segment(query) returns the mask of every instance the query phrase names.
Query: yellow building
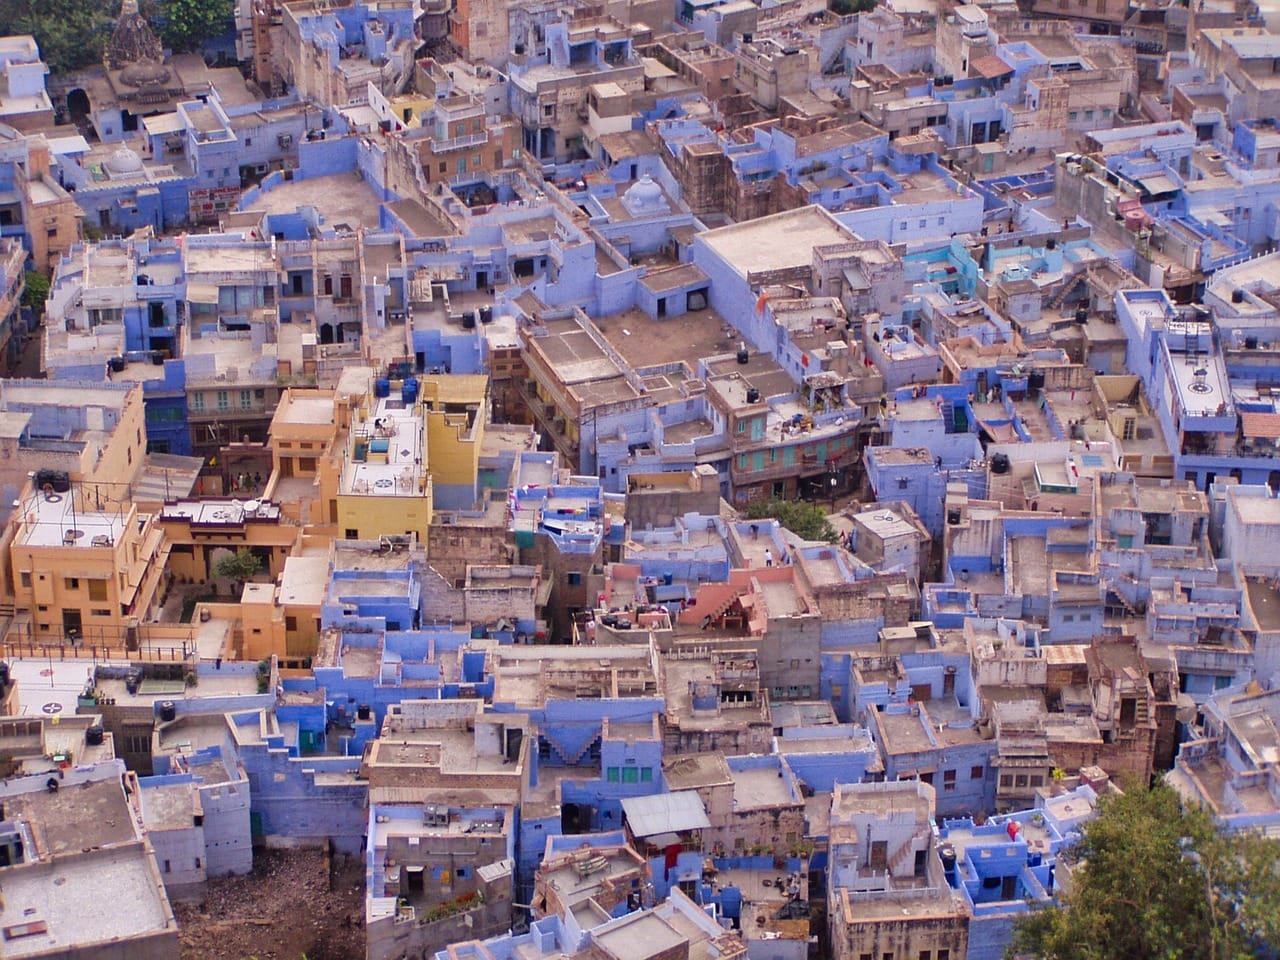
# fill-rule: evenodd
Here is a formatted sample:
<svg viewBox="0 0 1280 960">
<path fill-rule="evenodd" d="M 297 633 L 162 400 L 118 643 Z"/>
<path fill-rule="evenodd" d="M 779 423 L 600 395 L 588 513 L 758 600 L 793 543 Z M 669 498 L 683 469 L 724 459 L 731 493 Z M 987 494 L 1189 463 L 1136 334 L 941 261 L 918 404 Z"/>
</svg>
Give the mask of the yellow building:
<svg viewBox="0 0 1280 960">
<path fill-rule="evenodd" d="M 425 545 L 432 516 L 433 490 L 427 466 L 426 432 L 415 379 L 394 382 L 379 378 L 371 382 L 369 391 L 353 405 L 336 499 L 338 535 L 347 539 L 375 540 L 382 536 L 411 536 Z"/>
<path fill-rule="evenodd" d="M 430 375 L 421 378 L 423 416 L 426 424 L 428 463 L 437 506 L 464 509 L 474 506 L 485 427 L 488 417 L 488 377 L 484 375 Z"/>
<path fill-rule="evenodd" d="M 74 483 L 68 491 L 41 490 L 28 492 L 20 504 L 13 525 L 10 553 L 15 593 L 15 629 L 20 638 L 52 645 L 71 643 L 122 645 L 129 647 L 137 643 L 138 623 L 152 617 L 161 579 L 168 562 L 169 547 L 158 524 L 148 515 L 140 515 L 130 500 L 106 500 L 86 483 Z"/>
</svg>

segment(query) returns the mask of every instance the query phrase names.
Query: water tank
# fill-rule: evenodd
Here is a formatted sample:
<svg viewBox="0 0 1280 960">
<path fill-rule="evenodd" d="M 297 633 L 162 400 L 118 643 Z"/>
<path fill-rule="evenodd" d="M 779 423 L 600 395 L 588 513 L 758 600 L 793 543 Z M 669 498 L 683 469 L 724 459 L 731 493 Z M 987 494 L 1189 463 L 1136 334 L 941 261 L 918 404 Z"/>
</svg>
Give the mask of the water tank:
<svg viewBox="0 0 1280 960">
<path fill-rule="evenodd" d="M 736 357 L 738 364 L 745 365 L 749 363 L 750 358 L 750 354 L 748 350 L 744 348 L 740 348 L 737 352 Z"/>
<path fill-rule="evenodd" d="M 1027 391 L 1028 397 L 1033 398 L 1038 397 L 1045 384 L 1045 376 L 1043 371 L 1039 370 L 1033 370 L 1028 374 Z"/>
<path fill-rule="evenodd" d="M 1001 475 L 1008 473 L 1010 466 L 1010 461 L 1008 456 L 1003 453 L 997 453 L 992 456 L 990 465 L 992 474 Z"/>
<path fill-rule="evenodd" d="M 663 584 L 667 586 L 671 586 L 673 582 L 673 573 L 667 572 L 663 574 Z"/>
<path fill-rule="evenodd" d="M 122 372 L 126 369 L 127 363 L 124 357 L 120 356 L 113 357 L 108 360 L 108 366 L 112 372 Z"/>
<path fill-rule="evenodd" d="M 747 389 L 746 396 L 746 400 L 748 404 L 755 404 L 760 402 L 760 391 L 753 387 Z"/>
<path fill-rule="evenodd" d="M 1050 250 L 1051 251 L 1056 249 L 1056 238 L 1051 237 L 1046 240 L 1045 246 L 1046 250 Z"/>
<path fill-rule="evenodd" d="M 961 521 L 961 510 L 957 508 L 952 508 L 947 510 L 947 521 L 949 525 L 958 525 Z"/>
<path fill-rule="evenodd" d="M 474 311 L 467 311 L 462 314 L 462 327 L 465 329 L 474 329 L 476 326 L 476 315 Z"/>
<path fill-rule="evenodd" d="M 176 705 L 174 701 L 166 700 L 161 703 L 160 708 L 160 717 L 163 722 L 173 722 L 176 718 Z"/>
<path fill-rule="evenodd" d="M 1233 290 L 1231 297 L 1231 302 L 1235 304 L 1243 303 L 1245 296 L 1244 290 L 1240 288 L 1237 288 Z"/>
<path fill-rule="evenodd" d="M 402 385 L 401 392 L 401 398 L 403 403 L 407 406 L 414 404 L 417 398 L 419 386 L 419 381 L 412 377 L 405 380 Z"/>
<path fill-rule="evenodd" d="M 165 356 L 163 351 L 157 351 L 151 351 L 150 360 L 153 365 L 162 366 L 165 361 Z"/>
<path fill-rule="evenodd" d="M 492 322 L 493 318 L 493 311 L 492 306 L 486 305 L 479 308 L 479 320 L 481 324 L 488 324 Z"/>
<path fill-rule="evenodd" d="M 366 721 L 370 720 L 372 715 L 370 705 L 366 704 L 360 704 L 357 708 L 357 717 L 359 720 Z"/>
<path fill-rule="evenodd" d="M 390 381 L 385 378 L 379 378 L 375 380 L 374 389 L 375 397 L 380 399 L 389 397 L 390 393 Z"/>
<path fill-rule="evenodd" d="M 36 488 L 43 489 L 47 486 L 52 488 L 55 493 L 67 493 L 71 488 L 69 473 L 65 471 L 43 469 L 37 471 L 34 478 Z"/>
<path fill-rule="evenodd" d="M 939 854 L 944 872 L 944 876 L 948 883 L 954 883 L 957 857 L 953 848 L 949 845 L 942 845 L 939 850 Z"/>
<path fill-rule="evenodd" d="M 101 721 L 96 721 L 86 730 L 85 739 L 86 744 L 93 746 L 103 745 L 104 739 L 104 730 Z"/>
</svg>

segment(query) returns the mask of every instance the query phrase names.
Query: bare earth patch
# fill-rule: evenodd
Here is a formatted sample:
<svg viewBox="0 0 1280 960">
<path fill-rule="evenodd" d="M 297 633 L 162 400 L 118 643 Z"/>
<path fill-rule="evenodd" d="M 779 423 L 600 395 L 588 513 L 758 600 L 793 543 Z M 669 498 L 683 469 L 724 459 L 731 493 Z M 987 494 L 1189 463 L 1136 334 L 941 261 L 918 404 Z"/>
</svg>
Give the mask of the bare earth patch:
<svg viewBox="0 0 1280 960">
<path fill-rule="evenodd" d="M 335 857 L 331 870 L 320 850 L 270 850 L 255 852 L 255 869 L 251 875 L 210 880 L 203 901 L 173 904 L 180 926 L 180 960 L 302 960 L 359 960 L 364 957 L 364 890 L 362 865 L 357 858 Z"/>
</svg>

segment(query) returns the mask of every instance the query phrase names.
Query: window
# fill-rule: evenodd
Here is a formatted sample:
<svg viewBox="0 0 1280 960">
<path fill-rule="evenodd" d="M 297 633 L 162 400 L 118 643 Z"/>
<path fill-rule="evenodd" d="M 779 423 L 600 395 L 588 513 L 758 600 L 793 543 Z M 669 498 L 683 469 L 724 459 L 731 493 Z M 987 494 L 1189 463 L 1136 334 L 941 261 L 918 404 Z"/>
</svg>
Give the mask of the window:
<svg viewBox="0 0 1280 960">
<path fill-rule="evenodd" d="M 634 784 L 638 782 L 639 778 L 639 770 L 635 767 L 624 767 L 622 770 L 622 782 Z"/>
<path fill-rule="evenodd" d="M 88 582 L 88 596 L 91 601 L 103 602 L 107 600 L 107 581 L 104 579 L 90 579 Z"/>
<path fill-rule="evenodd" d="M 549 117 L 553 115 L 554 109 L 554 105 L 549 103 L 543 105 L 543 116 Z"/>
<path fill-rule="evenodd" d="M 582 579 L 582 574 L 578 572 L 570 572 L 567 576 L 567 581 L 568 585 L 575 586 L 581 585 Z"/>
<path fill-rule="evenodd" d="M 924 783 L 932 785 L 934 779 L 934 772 L 926 772 L 919 775 L 919 780 Z"/>
<path fill-rule="evenodd" d="M 956 788 L 957 772 L 954 770 L 945 770 L 943 776 L 944 792 L 953 792 Z"/>
<path fill-rule="evenodd" d="M 607 771 L 607 782 L 616 783 L 620 781 L 621 772 L 619 767 L 609 767 Z"/>
<path fill-rule="evenodd" d="M 205 395 L 201 392 L 191 394 L 190 399 L 191 409 L 196 412 L 203 412 L 205 409 Z"/>
<path fill-rule="evenodd" d="M 938 949 L 937 956 L 936 960 L 950 960 L 950 955 L 949 949 Z"/>
<path fill-rule="evenodd" d="M 1028 777 L 1024 774 L 1017 774 L 1015 777 L 1015 786 L 1018 788 L 1026 788 L 1028 785 Z"/>
<path fill-rule="evenodd" d="M 32 584 L 31 577 L 31 573 L 28 571 L 22 571 L 20 574 L 20 582 L 22 587 L 26 588 L 30 588 Z"/>
<path fill-rule="evenodd" d="M 640 782 L 647 783 L 652 781 L 653 777 L 653 772 L 652 768 L 640 768 Z"/>
<path fill-rule="evenodd" d="M 1069 111 L 1068 118 L 1069 122 L 1076 122 L 1078 118 L 1078 111 Z"/>
<path fill-rule="evenodd" d="M 239 390 L 240 410 L 250 410 L 253 406 L 253 395 L 252 390 L 246 389 Z"/>
<path fill-rule="evenodd" d="M 970 779 L 973 780 L 982 779 L 984 776 L 984 766 L 971 766 Z"/>
<path fill-rule="evenodd" d="M 78 590 L 80 586 L 79 578 L 74 577 L 70 577 L 64 579 L 65 588 L 68 590 Z"/>
<path fill-rule="evenodd" d="M 226 411 L 230 409 L 229 391 L 225 390 L 219 390 L 216 397 L 217 409 L 220 411 Z"/>
<path fill-rule="evenodd" d="M 111 610 L 108 608 L 90 608 L 90 616 L 96 617 L 107 618 L 111 616 Z"/>
<path fill-rule="evenodd" d="M 1010 788 L 1013 784 L 1013 779 L 1011 775 L 1006 774 L 1000 776 L 999 784 L 1001 788 Z"/>
<path fill-rule="evenodd" d="M 297 620 L 296 616 L 287 615 L 285 618 L 286 631 L 293 632 L 297 630 Z"/>
</svg>

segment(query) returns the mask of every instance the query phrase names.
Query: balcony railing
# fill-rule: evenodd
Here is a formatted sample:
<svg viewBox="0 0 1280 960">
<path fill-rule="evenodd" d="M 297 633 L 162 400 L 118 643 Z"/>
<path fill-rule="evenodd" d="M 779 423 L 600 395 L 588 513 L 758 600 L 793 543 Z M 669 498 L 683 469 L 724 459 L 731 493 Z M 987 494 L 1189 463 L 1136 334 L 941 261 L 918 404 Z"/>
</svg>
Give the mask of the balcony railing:
<svg viewBox="0 0 1280 960">
<path fill-rule="evenodd" d="M 432 153 L 445 153 L 469 148 L 487 143 L 489 139 L 487 131 L 480 133 L 443 140 L 430 140 Z"/>
</svg>

